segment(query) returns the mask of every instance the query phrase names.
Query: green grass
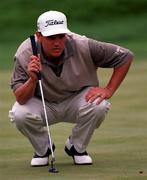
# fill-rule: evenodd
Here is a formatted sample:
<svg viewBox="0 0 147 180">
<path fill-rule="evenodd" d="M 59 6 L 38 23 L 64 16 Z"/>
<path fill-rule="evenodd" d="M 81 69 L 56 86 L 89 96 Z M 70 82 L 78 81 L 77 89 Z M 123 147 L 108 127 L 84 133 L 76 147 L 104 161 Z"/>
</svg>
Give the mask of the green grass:
<svg viewBox="0 0 147 180">
<path fill-rule="evenodd" d="M 30 161 L 33 153 L 33 149 L 24 136 L 22 136 L 10 122 L 7 116 L 9 110 L 14 101 L 14 98 L 9 88 L 10 72 L 8 71 L 4 71 L 0 72 L 0 80 L 1 84 L 0 97 L 0 179 L 5 180 L 44 180 L 48 179 L 59 180 L 76 180 L 80 179 L 93 180 L 130 180 L 147 179 L 147 125 L 146 121 L 147 113 L 146 109 L 147 105 L 146 96 L 147 98 L 147 85 L 146 87 L 147 78 L 146 74 L 147 70 L 147 62 L 143 61 L 134 61 L 134 62 L 127 77 L 113 98 L 111 99 L 112 107 L 106 119 L 98 130 L 96 130 L 94 135 L 87 150 L 93 158 L 94 165 L 90 166 L 74 166 L 71 159 L 65 155 L 64 150 L 63 150 L 66 139 L 70 133 L 73 125 L 62 123 L 52 126 L 51 129 L 52 137 L 57 147 L 55 152 L 56 160 L 56 166 L 60 172 L 57 174 L 52 174 L 48 173 L 48 167 L 36 168 L 30 167 Z M 101 77 L 100 81 L 103 86 L 106 83 L 111 71 L 100 70 Z M 143 171 L 143 174 L 138 172 Z"/>
</svg>

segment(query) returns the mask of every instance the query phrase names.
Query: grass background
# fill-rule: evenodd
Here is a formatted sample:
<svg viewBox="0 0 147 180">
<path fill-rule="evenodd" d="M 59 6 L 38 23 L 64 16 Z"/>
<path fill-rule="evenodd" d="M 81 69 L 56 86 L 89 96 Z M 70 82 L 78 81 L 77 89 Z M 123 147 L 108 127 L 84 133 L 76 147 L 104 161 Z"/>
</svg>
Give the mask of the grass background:
<svg viewBox="0 0 147 180">
<path fill-rule="evenodd" d="M 147 125 L 146 121 L 147 113 L 147 64 L 146 59 L 147 35 L 146 31 L 147 27 L 146 19 L 147 19 L 147 0 L 130 0 L 129 2 L 125 0 L 84 0 L 73 1 L 65 0 L 61 1 L 57 0 L 31 0 L 13 0 L 13 6 L 10 0 L 1 1 L 0 10 L 1 14 L 0 19 L 1 36 L 0 37 L 0 180 L 37 180 L 54 179 L 61 180 L 70 179 L 75 180 L 79 179 L 94 180 L 112 180 L 130 180 L 147 179 Z M 13 56 L 18 46 L 22 41 L 36 30 L 36 20 L 40 13 L 50 9 L 61 10 L 67 14 L 69 23 L 69 28 L 73 31 L 101 41 L 104 41 L 118 44 L 128 48 L 134 52 L 135 58 L 130 70 L 125 80 L 113 98 L 111 98 L 112 108 L 106 119 L 95 133 L 87 150 L 93 158 L 94 164 L 91 166 L 74 166 L 71 159 L 65 155 L 63 148 L 66 140 L 71 131 L 72 125 L 62 123 L 51 127 L 51 133 L 56 145 L 56 166 L 60 172 L 59 174 L 52 174 L 48 173 L 48 167 L 38 168 L 32 168 L 29 166 L 33 151 L 32 147 L 25 138 L 13 126 L 9 121 L 8 116 L 8 112 L 15 100 L 9 86 L 10 79 L 13 66 Z M 111 70 L 104 70 L 100 69 L 100 81 L 102 85 L 106 84 L 111 74 Z"/>
</svg>

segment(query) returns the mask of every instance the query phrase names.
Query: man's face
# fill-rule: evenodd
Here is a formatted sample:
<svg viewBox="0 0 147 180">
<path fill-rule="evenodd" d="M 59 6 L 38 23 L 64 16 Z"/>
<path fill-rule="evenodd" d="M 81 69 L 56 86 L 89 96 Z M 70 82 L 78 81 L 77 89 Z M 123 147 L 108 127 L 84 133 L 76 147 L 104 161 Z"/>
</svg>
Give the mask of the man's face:
<svg viewBox="0 0 147 180">
<path fill-rule="evenodd" d="M 46 55 L 49 59 L 52 58 L 57 58 L 61 55 L 64 50 L 65 46 L 66 36 L 65 34 L 52 35 L 52 36 L 45 37 L 40 34 L 39 38 L 38 38 L 40 42 L 42 45 L 43 50 L 45 54 L 45 57 Z"/>
</svg>

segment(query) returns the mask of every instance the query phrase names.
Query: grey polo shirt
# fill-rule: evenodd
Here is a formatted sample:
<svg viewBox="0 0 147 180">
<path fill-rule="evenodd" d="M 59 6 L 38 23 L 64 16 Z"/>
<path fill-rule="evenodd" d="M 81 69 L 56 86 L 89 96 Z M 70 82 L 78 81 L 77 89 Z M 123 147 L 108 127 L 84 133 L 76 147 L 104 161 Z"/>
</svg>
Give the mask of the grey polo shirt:
<svg viewBox="0 0 147 180">
<path fill-rule="evenodd" d="M 67 38 L 64 52 L 60 58 L 61 65 L 63 66 L 59 68 L 60 72 L 58 77 L 57 75 L 51 66 L 55 65 L 44 58 L 41 48 L 41 45 L 38 43 L 37 49 L 41 56 L 42 70 L 42 83 L 44 92 L 45 100 L 51 102 L 59 102 L 69 97 L 74 93 L 79 91 L 85 87 L 92 86 L 99 86 L 98 76 L 97 75 L 97 71 L 98 67 L 107 68 L 111 68 L 118 67 L 127 62 L 132 55 L 133 54 L 129 50 L 119 46 L 108 43 L 101 42 L 73 33 L 67 35 Z M 28 39 L 23 42 L 19 47 L 15 55 L 14 59 L 15 61 L 14 68 L 11 80 L 11 87 L 14 91 L 24 83 L 28 80 L 27 67 L 30 60 L 30 56 L 32 55 L 32 49 L 29 37 Z M 40 91 L 37 83 L 35 94 L 36 97 L 40 98 Z"/>
</svg>

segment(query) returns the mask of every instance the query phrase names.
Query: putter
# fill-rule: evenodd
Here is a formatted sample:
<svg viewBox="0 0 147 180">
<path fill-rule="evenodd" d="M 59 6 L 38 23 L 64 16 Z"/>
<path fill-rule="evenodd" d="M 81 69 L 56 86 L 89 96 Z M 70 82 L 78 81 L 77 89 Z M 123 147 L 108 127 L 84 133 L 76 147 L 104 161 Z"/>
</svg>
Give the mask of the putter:
<svg viewBox="0 0 147 180">
<path fill-rule="evenodd" d="M 40 71 L 37 75 L 39 83 L 39 85 L 41 96 L 43 106 L 45 118 L 46 124 L 48 135 L 50 145 L 51 155 L 51 168 L 49 168 L 48 172 L 52 173 L 56 173 L 60 172 L 55 168 L 54 164 L 55 162 L 54 150 L 53 152 L 52 142 L 50 130 L 48 120 L 46 108 L 45 103 L 43 90 L 42 86 L 41 77 L 41 73 Z M 36 45 L 35 38 L 34 36 L 30 36 L 32 46 L 33 54 L 33 55 L 38 56 Z"/>
</svg>

